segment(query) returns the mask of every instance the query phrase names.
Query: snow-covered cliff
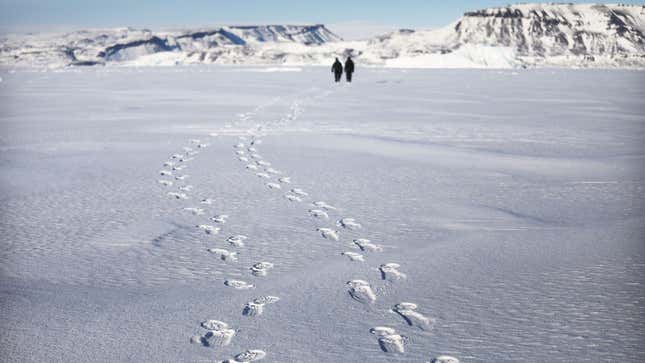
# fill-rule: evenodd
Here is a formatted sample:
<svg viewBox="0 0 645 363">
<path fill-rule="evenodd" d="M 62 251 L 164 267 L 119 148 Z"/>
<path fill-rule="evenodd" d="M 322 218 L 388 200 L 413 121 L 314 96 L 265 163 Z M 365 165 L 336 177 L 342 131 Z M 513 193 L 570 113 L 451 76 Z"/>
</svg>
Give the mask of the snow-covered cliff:
<svg viewBox="0 0 645 363">
<path fill-rule="evenodd" d="M 59 34 L 8 36 L 0 40 L 0 64 L 41 66 L 90 65 L 99 64 L 133 62 L 141 58 L 162 54 L 162 58 L 166 58 L 191 62 L 214 63 L 224 54 L 239 54 L 240 60 L 255 53 L 255 49 L 262 48 L 263 44 L 294 44 L 309 47 L 342 40 L 323 25 L 259 25 L 257 26 L 226 26 L 220 28 L 153 33 L 149 30 L 140 30 L 128 28 L 81 31 Z M 237 57 L 233 56 L 229 58 L 233 63 Z"/>
<path fill-rule="evenodd" d="M 552 66 L 577 67 L 645 67 L 645 6 L 625 5 L 522 4 L 468 12 L 461 18 L 444 28 L 433 30 L 401 30 L 365 41 L 346 42 L 322 25 L 297 26 L 277 25 L 255 26 L 229 26 L 211 29 L 154 33 L 148 30 L 124 29 L 82 31 L 63 34 L 8 36 L 0 40 L 0 64 L 18 66 L 58 66 L 107 64 L 130 65 L 165 65 L 198 63 L 235 64 L 327 64 L 335 57 L 354 56 L 363 64 L 399 67 L 493 67 Z"/>
<path fill-rule="evenodd" d="M 507 7 L 488 9 L 466 13 L 462 18 L 446 27 L 430 31 L 403 30 L 370 40 L 367 52 L 389 64 L 405 64 L 422 66 L 434 60 L 457 58 L 467 63 L 474 62 L 486 66 L 504 65 L 529 66 L 533 65 L 618 67 L 645 66 L 645 7 L 624 5 L 521 4 Z"/>
<path fill-rule="evenodd" d="M 645 6 L 568 4 L 553 5 L 526 4 L 490 9 L 468 13 L 454 26 L 459 44 L 471 44 L 513 47 L 520 59 L 528 63 L 567 64 L 573 62 L 611 64 L 620 65 L 645 64 Z"/>
</svg>

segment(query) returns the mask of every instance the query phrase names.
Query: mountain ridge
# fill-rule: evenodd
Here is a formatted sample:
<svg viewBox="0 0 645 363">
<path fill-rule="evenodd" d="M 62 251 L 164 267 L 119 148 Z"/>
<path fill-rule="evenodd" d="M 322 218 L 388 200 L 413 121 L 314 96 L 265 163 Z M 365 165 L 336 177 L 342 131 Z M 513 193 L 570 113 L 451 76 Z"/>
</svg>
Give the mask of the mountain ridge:
<svg viewBox="0 0 645 363">
<path fill-rule="evenodd" d="M 464 12 L 463 16 L 445 27 L 432 30 L 403 29 L 362 41 L 345 41 L 322 24 L 290 25 L 230 25 L 221 27 L 153 32 L 147 29 L 119 28 L 111 30 L 85 30 L 55 35 L 37 35 L 6 37 L 0 40 L 0 65 L 13 66 L 128 65 L 217 64 L 253 64 L 326 65 L 336 56 L 352 56 L 365 65 L 396 67 L 531 67 L 535 66 L 645 68 L 645 6 L 608 4 L 518 4 Z"/>
</svg>

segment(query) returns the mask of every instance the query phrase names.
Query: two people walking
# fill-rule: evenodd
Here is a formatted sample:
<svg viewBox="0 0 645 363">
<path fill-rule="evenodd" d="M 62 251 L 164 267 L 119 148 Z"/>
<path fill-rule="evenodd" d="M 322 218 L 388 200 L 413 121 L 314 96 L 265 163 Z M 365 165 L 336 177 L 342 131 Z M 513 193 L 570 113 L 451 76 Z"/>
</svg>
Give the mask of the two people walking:
<svg viewBox="0 0 645 363">
<path fill-rule="evenodd" d="M 354 72 L 354 63 L 350 57 L 348 57 L 345 63 L 344 69 L 341 63 L 337 57 L 332 67 L 332 73 L 334 73 L 335 78 L 335 82 L 340 82 L 343 73 L 343 69 L 345 71 L 346 81 L 351 83 L 352 79 L 352 75 Z"/>
</svg>

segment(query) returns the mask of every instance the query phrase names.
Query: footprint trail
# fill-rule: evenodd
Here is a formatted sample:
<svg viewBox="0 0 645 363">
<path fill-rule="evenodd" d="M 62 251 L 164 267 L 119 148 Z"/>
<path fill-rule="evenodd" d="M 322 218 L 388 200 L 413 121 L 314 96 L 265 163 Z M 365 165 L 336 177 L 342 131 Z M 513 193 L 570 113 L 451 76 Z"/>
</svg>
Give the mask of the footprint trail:
<svg viewBox="0 0 645 363">
<path fill-rule="evenodd" d="M 401 354 L 405 353 L 405 346 L 410 340 L 391 327 L 376 327 L 369 331 L 377 337 L 378 345 L 383 352 Z M 403 302 L 396 305 L 389 310 L 401 317 L 406 327 L 414 327 L 424 331 L 430 330 L 434 322 L 432 318 L 426 316 L 419 312 L 416 303 Z M 278 175 L 284 173 L 273 168 L 274 163 L 262 157 L 258 145 L 262 145 L 262 139 L 254 135 L 247 150 L 256 163 L 246 167 L 252 170 L 259 170 L 259 167 L 265 167 L 264 171 L 259 171 L 255 174 L 260 178 L 271 179 L 272 175 Z M 347 291 L 351 300 L 367 305 L 374 305 L 377 300 L 377 296 L 370 283 L 364 279 L 350 279 L 346 284 Z M 366 257 L 363 253 L 369 254 L 383 252 L 383 245 L 373 243 L 369 238 L 356 238 L 351 241 L 353 246 L 362 253 L 351 251 L 338 252 L 351 263 L 366 262 Z M 401 282 L 407 279 L 407 275 L 403 272 L 400 264 L 390 262 L 378 265 L 380 280 L 392 283 Z M 307 215 L 320 220 L 329 220 L 331 212 L 338 212 L 339 208 L 324 201 L 313 199 L 312 208 L 306 210 Z M 336 227 L 351 234 L 363 230 L 364 226 L 353 217 L 344 217 L 336 220 Z M 288 201 L 294 203 L 300 203 L 311 194 L 296 186 L 290 189 L 283 197 Z M 341 232 L 331 227 L 319 227 L 315 230 L 325 239 L 332 241 L 341 241 Z M 264 305 L 251 301 L 244 308 L 244 315 L 251 316 L 257 316 L 262 314 Z M 290 113 L 275 123 L 281 125 L 296 119 L 301 110 L 299 103 L 294 102 Z M 277 179 L 277 183 L 269 182 L 264 184 L 271 189 L 280 189 L 280 184 L 293 184 L 291 176 L 282 176 Z M 432 362 L 441 363 L 458 363 L 455 357 L 439 356 Z M 263 269 L 255 265 L 251 269 L 254 276 Z M 249 133 L 261 133 L 263 129 L 249 130 Z M 265 271 L 258 274 L 264 275 Z"/>
</svg>

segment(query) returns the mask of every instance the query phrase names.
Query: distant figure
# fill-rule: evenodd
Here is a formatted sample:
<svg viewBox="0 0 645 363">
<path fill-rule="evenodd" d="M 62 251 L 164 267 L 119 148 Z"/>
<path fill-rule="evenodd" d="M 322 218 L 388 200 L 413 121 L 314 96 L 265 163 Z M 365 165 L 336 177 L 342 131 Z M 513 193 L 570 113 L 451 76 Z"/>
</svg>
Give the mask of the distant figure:
<svg viewBox="0 0 645 363">
<path fill-rule="evenodd" d="M 343 67 L 341 63 L 337 57 L 332 67 L 332 71 L 334 74 L 335 78 L 335 82 L 340 82 L 342 75 L 343 71 Z"/>
<path fill-rule="evenodd" d="M 348 57 L 345 63 L 345 70 L 346 78 L 347 82 L 352 82 L 352 75 L 354 71 L 354 63 L 351 58 L 352 57 Z"/>
</svg>

